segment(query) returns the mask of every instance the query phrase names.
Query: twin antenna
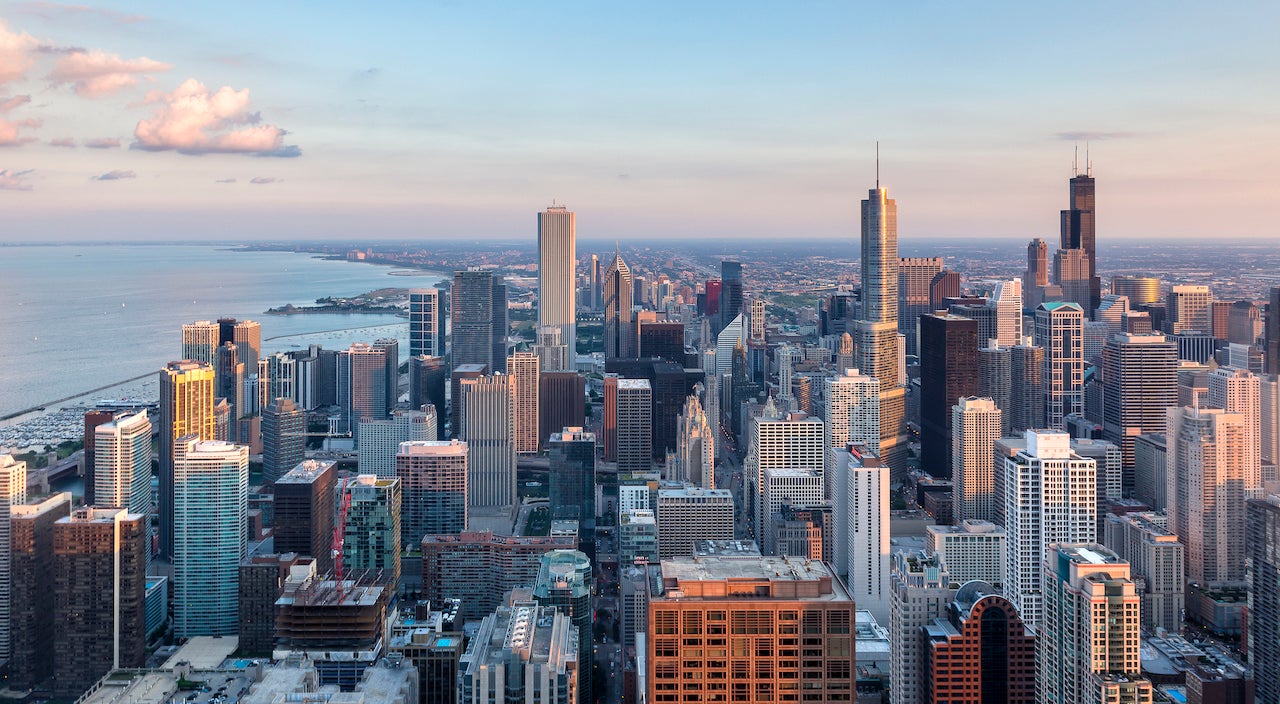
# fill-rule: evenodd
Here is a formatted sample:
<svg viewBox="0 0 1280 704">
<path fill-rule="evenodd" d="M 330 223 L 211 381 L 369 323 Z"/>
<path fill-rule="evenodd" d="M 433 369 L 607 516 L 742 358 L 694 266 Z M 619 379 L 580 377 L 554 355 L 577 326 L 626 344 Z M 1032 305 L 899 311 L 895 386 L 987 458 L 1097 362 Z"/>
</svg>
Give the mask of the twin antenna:
<svg viewBox="0 0 1280 704">
<path fill-rule="evenodd" d="M 1091 177 L 1092 166 L 1089 154 L 1089 142 L 1086 140 L 1086 176 Z M 1078 161 L 1078 144 L 1076 144 L 1074 149 L 1073 164 L 1073 176 L 1079 176 Z"/>
</svg>

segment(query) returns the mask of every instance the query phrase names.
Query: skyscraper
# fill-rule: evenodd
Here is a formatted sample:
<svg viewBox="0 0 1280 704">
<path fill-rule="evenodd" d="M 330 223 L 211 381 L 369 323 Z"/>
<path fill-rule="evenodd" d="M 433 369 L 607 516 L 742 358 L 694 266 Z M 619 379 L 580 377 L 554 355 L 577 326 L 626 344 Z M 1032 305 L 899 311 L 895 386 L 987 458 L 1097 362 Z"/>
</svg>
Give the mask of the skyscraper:
<svg viewBox="0 0 1280 704">
<path fill-rule="evenodd" d="M 462 439 L 466 441 L 468 460 L 468 505 L 473 508 L 479 507 L 496 508 L 516 504 L 516 457 L 514 431 L 513 377 L 503 374 L 496 375 L 462 380 L 460 385 L 464 415 Z"/>
<path fill-rule="evenodd" d="M 384 478 L 395 477 L 395 458 L 403 442 L 438 440 L 437 419 L 434 407 L 429 406 L 424 410 L 396 409 L 389 419 L 361 422 L 358 435 L 358 470 L 360 474 L 371 474 Z"/>
<path fill-rule="evenodd" d="M 635 338 L 632 324 L 633 294 L 632 289 L 633 283 L 630 269 L 616 251 L 615 256 L 606 272 L 604 282 L 604 350 L 606 359 L 635 357 L 633 342 Z"/>
<path fill-rule="evenodd" d="M 307 430 L 306 412 L 289 398 L 275 398 L 262 411 L 263 471 L 263 481 L 274 482 L 305 459 L 306 434 Z"/>
<path fill-rule="evenodd" d="M 1023 306 L 1022 281 L 1019 277 L 997 282 L 993 295 L 988 301 L 988 305 L 996 310 L 996 337 L 1002 346 L 1010 346 L 1018 344 L 1023 335 L 1022 316 Z"/>
<path fill-rule="evenodd" d="M 452 361 L 455 368 L 465 364 L 484 364 L 493 372 L 505 371 L 508 327 L 507 302 L 507 289 L 504 278 L 490 270 L 473 268 L 456 272 L 451 297 Z"/>
<path fill-rule="evenodd" d="M 924 689 L 926 702 L 1004 702 L 1008 704 L 1032 704 L 1035 700 L 1036 665 L 1034 636 L 1027 630 L 1014 605 L 989 583 L 975 581 L 965 584 L 956 594 L 956 598 L 945 616 L 924 627 Z"/>
<path fill-rule="evenodd" d="M 103 676 L 114 669 L 143 667 L 146 654 L 145 621 L 146 517 L 120 508 L 83 507 L 56 521 L 53 531 L 53 580 L 54 693 L 59 698 L 75 698 L 82 694 Z M 233 579 L 232 609 L 235 604 Z"/>
<path fill-rule="evenodd" d="M 1028 287 L 1043 287 L 1049 284 L 1048 250 L 1046 242 L 1040 238 L 1035 238 L 1028 243 L 1027 250 L 1027 264 L 1023 279 Z"/>
<path fill-rule="evenodd" d="M 444 321 L 440 304 L 440 291 L 435 288 L 409 289 L 409 354 L 411 358 L 426 355 L 434 357 L 443 357 L 445 353 Z"/>
<path fill-rule="evenodd" d="M 53 495 L 36 504 L 16 504 L 9 507 L 11 532 L 9 536 L 11 548 L 6 563 L 12 582 L 5 602 L 8 612 L 12 649 L 9 658 L 9 686 L 19 690 L 31 689 L 51 676 L 55 668 L 54 639 L 55 616 L 54 607 L 54 530 L 55 522 L 70 515 L 73 497 L 69 491 Z"/>
<path fill-rule="evenodd" d="M 446 399 L 446 389 L 449 384 L 449 370 L 444 358 L 437 356 L 416 356 L 409 360 L 410 387 L 409 396 L 411 408 L 419 409 L 424 405 L 432 405 L 435 409 L 437 420 L 437 435 L 442 438 L 446 436 L 445 422 L 448 417 L 448 411 Z"/>
<path fill-rule="evenodd" d="M 533 593 L 537 602 L 544 607 L 554 607 L 558 612 L 567 615 L 578 631 L 578 662 L 584 663 L 582 676 L 578 678 L 578 702 L 592 702 L 591 676 L 585 676 L 591 667 L 584 664 L 591 662 L 594 650 L 592 637 L 582 635 L 591 633 L 595 615 L 591 605 L 593 584 L 591 562 L 587 555 L 577 550 L 552 550 L 543 555 Z"/>
<path fill-rule="evenodd" d="M 539 285 L 538 326 L 556 326 L 560 328 L 563 342 L 571 350 L 576 350 L 576 271 L 577 267 L 576 250 L 576 215 L 563 206 L 552 205 L 538 215 Z"/>
<path fill-rule="evenodd" d="M 1204 285 L 1174 285 L 1168 295 L 1166 305 L 1166 331 L 1173 335 L 1185 332 L 1196 332 L 1210 335 L 1213 329 L 1212 316 L 1212 306 L 1213 298 L 1209 287 Z"/>
<path fill-rule="evenodd" d="M 978 323 L 967 318 L 949 314 L 922 316 L 919 321 L 921 349 L 920 366 L 920 426 L 921 468 L 933 476 L 946 478 L 952 475 L 952 408 L 961 398 L 973 396 L 979 392 L 978 355 Z"/>
<path fill-rule="evenodd" d="M 145 410 L 135 414 L 98 426 L 94 437 L 95 449 L 94 494 L 99 505 L 124 508 L 133 513 L 146 515 L 152 512 L 151 497 L 151 445 L 152 427 Z"/>
<path fill-rule="evenodd" d="M 1012 433 L 1019 434 L 1025 430 L 1045 427 L 1044 378 L 1045 359 L 1044 348 L 1033 344 L 1031 336 L 1026 336 L 1019 345 L 1010 348 L 1010 427 Z"/>
<path fill-rule="evenodd" d="M 889 502 L 890 480 L 888 468 L 874 452 L 874 447 L 851 444 L 845 448 L 829 450 L 838 457 L 834 463 L 835 479 L 832 498 L 836 537 L 833 541 L 837 570 L 845 569 L 851 595 L 862 609 L 870 610 L 877 620 L 890 621 L 890 587 Z"/>
<path fill-rule="evenodd" d="M 994 458 L 994 443 L 1001 435 L 1001 409 L 989 398 L 965 397 L 952 407 L 952 459 L 953 505 L 952 513 L 955 522 L 971 519 L 990 521 L 995 519 Z"/>
<path fill-rule="evenodd" d="M 213 365 L 215 350 L 220 346 L 219 337 L 219 325 L 211 321 L 206 320 L 182 325 L 182 335 L 181 358 Z"/>
<path fill-rule="evenodd" d="M 1264 499 L 1250 500 L 1247 505 L 1246 523 L 1248 552 L 1251 565 L 1248 598 L 1249 627 L 1248 632 L 1248 650 L 1255 677 L 1257 702 L 1280 702 L 1280 497 L 1272 495 Z"/>
<path fill-rule="evenodd" d="M 1069 302 L 1051 302 L 1041 304 L 1035 311 L 1035 344 L 1044 349 L 1043 381 L 1045 421 L 1048 428 L 1062 429 L 1064 416 L 1083 411 L 1084 360 L 1083 351 L 1083 328 L 1084 312 L 1080 305 Z"/>
<path fill-rule="evenodd" d="M 928 258 L 901 258 L 899 262 L 898 302 L 899 312 L 899 331 L 906 339 L 906 355 L 918 355 L 918 348 L 916 330 L 916 322 L 919 317 L 930 312 L 930 286 L 935 276 L 941 273 L 944 267 L 944 260 L 940 257 Z"/>
<path fill-rule="evenodd" d="M 923 688 L 926 678 L 924 658 L 926 643 L 921 630 L 935 619 L 945 618 L 956 593 L 946 565 L 939 555 L 918 552 L 898 552 L 893 554 L 890 581 L 891 616 L 890 621 L 890 651 L 894 663 L 890 670 L 890 683 L 894 704 L 920 704 L 925 701 Z"/>
<path fill-rule="evenodd" d="M 1174 633 L 1182 628 L 1185 603 L 1185 547 L 1166 525 L 1167 518 L 1163 513 L 1141 512 L 1122 515 L 1107 515 L 1105 521 L 1105 545 L 1131 564 L 1131 573 L 1134 580 L 1141 578 L 1145 583 L 1142 593 L 1142 626 L 1151 632 L 1160 627 Z"/>
<path fill-rule="evenodd" d="M 25 503 L 27 495 L 27 467 L 26 462 L 15 460 L 9 455 L 0 455 L 0 655 L 6 660 L 10 657 L 11 637 L 10 619 L 12 579 L 10 569 L 10 512 L 12 506 Z"/>
<path fill-rule="evenodd" d="M 213 367 L 207 363 L 185 360 L 168 363 L 160 373 L 160 426 L 158 434 L 160 552 L 167 556 L 172 556 L 174 547 L 174 444 L 181 437 L 194 433 L 202 440 L 213 440 L 215 436 L 214 402 L 215 392 L 215 375 Z"/>
<path fill-rule="evenodd" d="M 346 575 L 355 575 L 366 570 L 383 573 L 383 583 L 397 586 L 401 573 L 401 559 L 402 481 L 397 477 L 383 478 L 362 474 L 339 480 L 337 491 L 340 498 L 350 495 L 350 503 L 344 530 L 343 553 L 343 566 Z"/>
<path fill-rule="evenodd" d="M 1044 614 L 1037 630 L 1037 701 L 1043 704 L 1078 704 L 1087 702 L 1125 704 L 1139 704 L 1152 701 L 1152 683 L 1142 676 L 1140 658 L 1140 599 L 1136 585 L 1130 577 L 1130 566 L 1112 551 L 1098 544 L 1082 543 L 1062 543 L 1048 546 L 1042 569 L 1044 584 Z"/>
<path fill-rule="evenodd" d="M 1134 443 L 1138 434 L 1165 433 L 1167 408 L 1177 405 L 1177 374 L 1178 362 L 1176 345 L 1161 335 L 1134 335 L 1125 332 L 1111 335 L 1103 350 L 1099 376 L 1103 400 L 1103 437 L 1121 447 L 1126 490 L 1133 491 Z"/>
<path fill-rule="evenodd" d="M 179 638 L 237 634 L 239 563 L 247 553 L 248 447 L 219 441 L 206 441 L 191 433 L 177 439 L 174 446 L 174 611 L 175 632 Z"/>
<path fill-rule="evenodd" d="M 1266 373 L 1272 375 L 1280 375 L 1280 286 L 1273 286 L 1269 293 L 1269 302 L 1267 307 L 1264 327 L 1265 345 L 1264 360 Z"/>
<path fill-rule="evenodd" d="M 1086 163 L 1086 173 L 1082 175 L 1077 172 L 1070 181 L 1069 209 L 1061 211 L 1061 250 L 1083 250 L 1087 264 L 1087 271 L 1086 275 L 1090 297 L 1086 303 L 1082 303 L 1082 308 L 1091 313 L 1097 306 L 1100 299 L 1101 285 L 1097 272 L 1096 251 L 1095 187 L 1095 181 L 1091 174 L 1091 164 Z"/>
<path fill-rule="evenodd" d="M 389 337 L 376 339 L 372 348 L 382 350 L 385 356 L 385 399 L 386 405 L 384 414 L 389 414 L 399 401 L 399 343 L 397 338 Z"/>
<path fill-rule="evenodd" d="M 988 340 L 988 346 L 978 349 L 979 396 L 990 398 L 1002 412 L 1002 436 L 1009 436 L 1012 431 L 1012 401 L 1014 392 L 1012 382 L 1012 356 L 1011 347 L 1001 345 L 998 340 Z"/>
<path fill-rule="evenodd" d="M 337 370 L 337 402 L 340 408 L 343 429 L 355 436 L 360 422 L 365 419 L 378 419 L 386 417 L 388 408 L 387 367 L 389 361 L 385 350 L 365 343 L 352 343 L 348 349 L 339 352 Z"/>
<path fill-rule="evenodd" d="M 611 408 L 606 408 L 606 427 L 611 425 L 616 435 L 616 454 L 617 472 L 622 473 L 645 472 L 652 468 L 652 427 L 653 389 L 648 379 L 622 379 L 616 380 L 615 401 Z M 613 416 L 608 416 L 612 409 Z"/>
<path fill-rule="evenodd" d="M 668 478 L 691 483 L 706 488 L 715 488 L 715 437 L 710 420 L 699 400 L 699 394 L 704 392 L 703 386 L 697 385 L 695 393 L 688 396 L 677 422 L 677 448 L 674 467 L 669 467 Z"/>
<path fill-rule="evenodd" d="M 514 419 L 514 440 L 516 452 L 522 454 L 536 454 L 539 447 L 539 379 L 540 361 L 537 355 L 532 352 L 514 352 L 508 359 L 507 367 L 511 378 L 512 400 Z"/>
<path fill-rule="evenodd" d="M 471 479 L 468 469 L 468 443 L 457 440 L 445 441 L 420 441 L 403 443 L 396 457 L 396 474 L 400 481 L 402 496 L 400 524 L 402 546 L 414 546 L 420 544 L 424 535 L 459 533 L 466 529 L 469 512 L 468 492 Z"/>
<path fill-rule="evenodd" d="M 1053 296 L 1054 300 L 1073 302 L 1079 305 L 1083 310 L 1089 307 L 1092 294 L 1091 286 L 1094 281 L 1090 275 L 1088 253 L 1080 249 L 1060 249 L 1055 252 L 1053 262 L 1054 283 L 1061 289 L 1060 295 Z"/>
<path fill-rule="evenodd" d="M 540 326 L 537 331 L 537 343 L 531 347 L 532 353 L 538 358 L 540 370 L 545 371 L 563 371 L 571 369 L 572 365 L 570 361 L 571 355 L 569 348 L 562 343 L 562 332 L 559 326 Z"/>
<path fill-rule="evenodd" d="M 860 443 L 875 448 L 879 447 L 880 437 L 880 386 L 879 381 L 854 369 L 846 369 L 838 376 L 825 378 L 825 393 L 827 401 L 827 413 L 825 428 L 827 435 L 826 448 L 845 451 L 850 443 Z M 825 480 L 826 490 L 829 496 L 833 486 L 834 472 L 834 454 L 828 452 Z"/>
<path fill-rule="evenodd" d="M 538 409 L 539 417 L 538 421 L 540 441 L 544 447 L 550 435 L 568 427 L 584 427 L 586 423 L 584 400 L 586 396 L 586 376 L 572 371 L 544 371 L 539 374 Z"/>
<path fill-rule="evenodd" d="M 1159 278 L 1140 276 L 1116 276 L 1112 278 L 1111 294 L 1124 296 L 1129 300 L 1130 306 L 1144 306 L 1158 302 L 1161 282 Z"/>
<path fill-rule="evenodd" d="M 996 471 L 1002 474 L 1003 519 L 1008 533 L 1005 596 L 1014 602 L 1026 623 L 1038 632 L 1043 609 L 1042 592 L 1043 564 L 1052 543 L 1092 543 L 1096 536 L 1097 468 L 1094 460 L 1082 457 L 1072 451 L 1067 433 L 1048 431 L 1026 431 L 1025 443 L 1004 439 L 1000 443 L 1010 445 L 1014 451 L 1012 455 L 1002 457 Z"/>
<path fill-rule="evenodd" d="M 1246 424 L 1246 437 L 1242 461 L 1245 475 L 1250 485 L 1261 487 L 1261 419 L 1261 381 L 1259 377 L 1244 369 L 1228 367 L 1219 367 L 1208 374 L 1208 402 L 1211 406 L 1243 416 Z"/>
<path fill-rule="evenodd" d="M 721 260 L 721 277 L 722 289 L 720 303 L 720 328 L 722 329 L 739 315 L 747 312 L 744 308 L 744 288 L 742 274 L 742 264 L 736 261 L 728 260 Z"/>
<path fill-rule="evenodd" d="M 595 462 L 596 441 L 594 433 L 586 432 L 580 427 L 565 427 L 562 431 L 551 433 L 548 445 L 549 493 L 553 519 L 569 519 L 578 521 L 580 541 L 590 541 L 594 535 L 596 511 L 595 506 L 596 467 Z"/>
<path fill-rule="evenodd" d="M 323 576 L 333 568 L 331 552 L 334 525 L 335 489 L 339 475 L 333 461 L 305 460 L 290 470 L 275 483 L 273 534 L 275 551 L 279 553 L 295 553 L 314 558 L 318 575 Z"/>
<path fill-rule="evenodd" d="M 758 418 L 753 419 L 747 440 L 748 445 L 744 466 L 744 487 L 747 497 L 744 508 L 752 508 L 752 523 L 757 537 L 762 537 L 770 521 L 763 502 L 766 472 L 772 469 L 795 469 L 823 471 L 827 461 L 827 439 L 826 426 L 820 419 L 799 413 L 781 413 L 770 397 Z"/>
<path fill-rule="evenodd" d="M 1174 407 L 1167 410 L 1167 508 L 1170 529 L 1184 540 L 1187 550 L 1186 579 L 1204 584 L 1243 581 L 1246 575 L 1245 506 L 1247 500 L 1258 497 L 1261 488 L 1258 475 L 1249 471 L 1246 460 L 1249 423 L 1243 415 L 1214 408 Z"/>
<path fill-rule="evenodd" d="M 540 606 L 534 601 L 514 600 L 485 615 L 471 645 L 459 660 L 457 682 L 458 704 L 517 704 L 538 691 L 537 701 L 549 704 L 578 704 L 579 678 L 590 678 L 590 665 L 578 663 L 579 635 L 568 614 L 553 607 Z"/>
</svg>

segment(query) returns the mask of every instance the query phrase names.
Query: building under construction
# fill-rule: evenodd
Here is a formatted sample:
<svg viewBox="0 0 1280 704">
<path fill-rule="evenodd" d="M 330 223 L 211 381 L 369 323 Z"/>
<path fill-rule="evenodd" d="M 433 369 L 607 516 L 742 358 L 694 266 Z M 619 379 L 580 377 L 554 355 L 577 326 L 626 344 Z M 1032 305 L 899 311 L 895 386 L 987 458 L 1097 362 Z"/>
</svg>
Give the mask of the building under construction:
<svg viewBox="0 0 1280 704">
<path fill-rule="evenodd" d="M 383 635 L 387 613 L 392 596 L 381 572 L 368 571 L 340 580 L 329 577 L 306 580 L 296 584 L 288 584 L 276 604 L 275 660 L 294 654 L 304 654 L 315 663 L 322 685 L 332 684 L 348 691 L 358 682 L 364 670 L 378 659 L 384 650 Z"/>
</svg>

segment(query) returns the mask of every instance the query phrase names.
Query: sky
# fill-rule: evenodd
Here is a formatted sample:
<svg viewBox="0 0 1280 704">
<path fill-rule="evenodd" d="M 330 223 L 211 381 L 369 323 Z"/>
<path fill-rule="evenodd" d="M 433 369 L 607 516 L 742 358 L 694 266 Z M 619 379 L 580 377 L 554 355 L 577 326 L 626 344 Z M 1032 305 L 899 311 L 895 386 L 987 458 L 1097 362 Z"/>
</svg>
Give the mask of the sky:
<svg viewBox="0 0 1280 704">
<path fill-rule="evenodd" d="M 1096 179 L 1099 237 L 1280 237 L 1280 41 L 1280 3 L 1104 2 L 1039 3 L 699 2 L 600 3 L 596 2 L 142 2 L 90 4 L 0 0 L 0 240 L 461 239 L 534 237 L 535 213 L 555 200 L 578 212 L 578 236 L 599 239 L 823 237 L 857 239 L 859 201 L 876 182 L 875 143 L 880 142 L 880 179 L 898 202 L 900 237 L 1055 237 L 1077 148 L 1082 170 L 1087 146 Z"/>
</svg>

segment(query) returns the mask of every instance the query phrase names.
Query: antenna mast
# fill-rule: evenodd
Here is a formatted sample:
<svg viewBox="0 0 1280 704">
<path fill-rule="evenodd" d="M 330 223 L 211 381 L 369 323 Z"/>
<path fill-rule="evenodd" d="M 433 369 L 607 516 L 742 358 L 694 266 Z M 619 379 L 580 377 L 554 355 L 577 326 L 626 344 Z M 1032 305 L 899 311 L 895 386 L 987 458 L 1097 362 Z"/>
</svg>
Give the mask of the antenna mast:
<svg viewBox="0 0 1280 704">
<path fill-rule="evenodd" d="M 879 170 L 880 166 L 879 147 L 879 142 L 877 139 L 876 144 L 876 189 L 879 190 L 880 188 L 880 181 Z"/>
</svg>

